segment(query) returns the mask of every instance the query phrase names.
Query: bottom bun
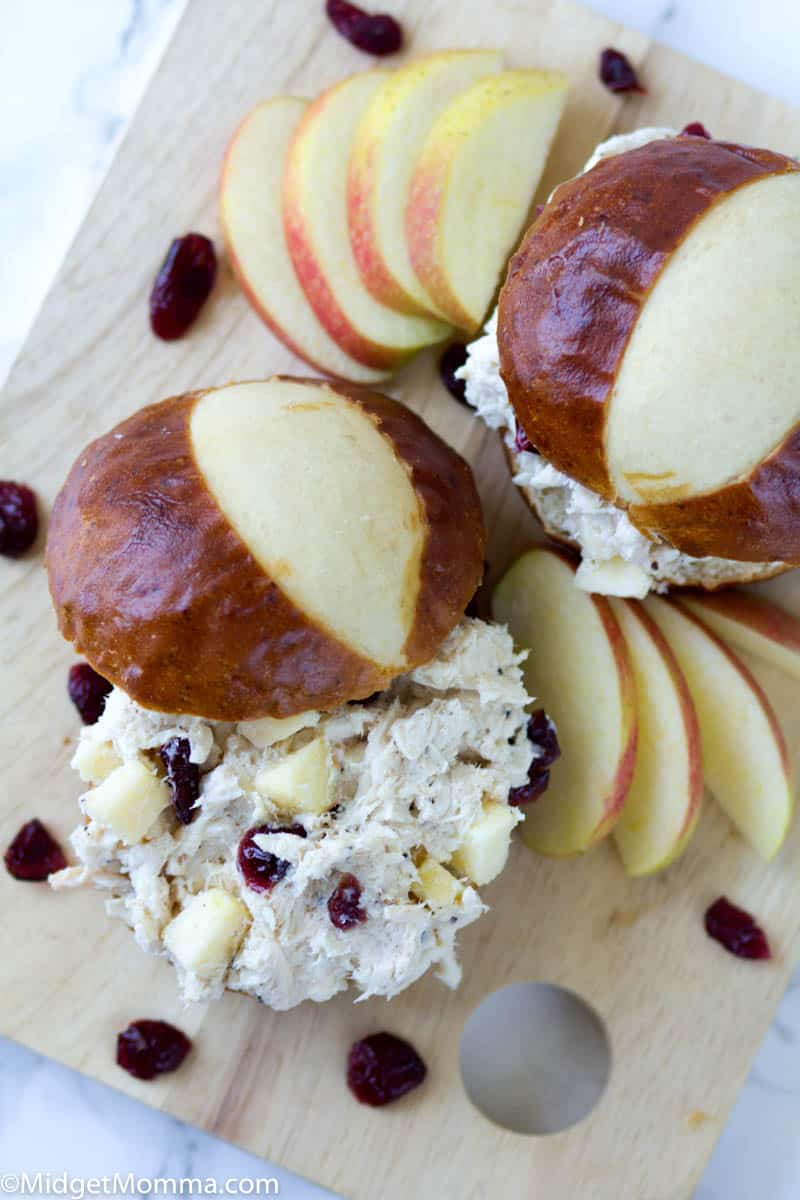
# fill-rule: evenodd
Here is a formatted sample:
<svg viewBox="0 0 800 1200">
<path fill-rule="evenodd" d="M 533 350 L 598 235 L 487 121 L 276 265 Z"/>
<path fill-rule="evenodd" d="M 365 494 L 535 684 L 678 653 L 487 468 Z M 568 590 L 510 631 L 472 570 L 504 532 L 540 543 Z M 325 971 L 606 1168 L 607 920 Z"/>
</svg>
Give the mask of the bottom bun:
<svg viewBox="0 0 800 1200">
<path fill-rule="evenodd" d="M 662 565 L 657 574 L 650 575 L 647 589 L 663 592 L 671 588 L 697 588 L 707 591 L 714 591 L 735 585 L 767 580 L 792 569 L 792 564 L 775 562 L 759 563 L 730 560 L 714 557 L 694 558 L 681 552 L 672 564 Z M 573 532 L 565 529 L 562 522 L 563 508 L 558 490 L 542 490 L 518 483 L 519 489 L 549 537 L 583 555 L 585 549 Z M 632 585 L 625 569 L 643 578 L 642 570 L 634 564 L 624 564 L 623 560 L 616 558 L 605 561 L 620 565 L 617 573 L 611 567 L 605 582 L 599 570 L 592 569 L 585 558 L 576 580 L 586 590 L 608 594 L 643 596 L 647 592 Z M 518 457 L 506 443 L 501 432 L 505 455 L 512 476 L 517 474 L 520 465 Z"/>
</svg>

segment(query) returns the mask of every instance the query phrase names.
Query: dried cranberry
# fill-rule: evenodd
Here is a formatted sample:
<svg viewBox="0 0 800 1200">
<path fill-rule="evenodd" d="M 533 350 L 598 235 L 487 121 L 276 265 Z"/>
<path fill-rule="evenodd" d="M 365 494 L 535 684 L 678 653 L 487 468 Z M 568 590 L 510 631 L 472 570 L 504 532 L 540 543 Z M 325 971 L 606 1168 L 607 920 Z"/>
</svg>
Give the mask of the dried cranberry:
<svg viewBox="0 0 800 1200">
<path fill-rule="evenodd" d="M 89 725 L 96 723 L 104 709 L 106 698 L 112 689 L 112 684 L 102 677 L 87 663 L 77 663 L 70 668 L 68 679 L 68 695 L 78 710 L 84 724 Z"/>
<path fill-rule="evenodd" d="M 604 85 L 611 91 L 615 93 L 635 92 L 644 93 L 646 89 L 640 83 L 635 69 L 625 54 L 613 48 L 606 48 L 601 52 L 599 64 L 599 76 Z"/>
<path fill-rule="evenodd" d="M 403 46 L 403 34 L 401 26 L 392 16 L 384 14 L 370 14 L 348 0 L 326 0 L 326 13 L 336 30 L 347 40 L 359 49 L 373 55 L 384 56 L 398 52 Z"/>
<path fill-rule="evenodd" d="M 167 781 L 171 792 L 171 799 L 177 820 L 184 825 L 188 825 L 199 813 L 197 802 L 199 795 L 199 765 L 190 761 L 191 747 L 189 739 L 173 737 L 161 746 L 159 753 L 165 768 Z"/>
<path fill-rule="evenodd" d="M 38 515 L 36 498 L 34 493 L 28 486 L 10 481 L 0 481 L 0 554 L 10 557 L 18 557 L 30 548 L 35 541 L 38 533 Z"/>
<path fill-rule="evenodd" d="M 390 1033 L 380 1032 L 355 1042 L 351 1047 L 348 1059 L 347 1078 L 348 1087 L 359 1102 L 375 1107 L 383 1106 L 400 1098 L 421 1084 L 427 1076 L 427 1068 L 423 1060 L 410 1043 Z"/>
<path fill-rule="evenodd" d="M 37 819 L 32 819 L 21 828 L 6 851 L 4 861 L 9 873 L 18 880 L 41 882 L 46 880 L 50 874 L 63 869 L 68 865 L 62 849 L 42 823 Z"/>
<path fill-rule="evenodd" d="M 711 140 L 711 135 L 706 128 L 701 122 L 691 122 L 685 126 L 681 133 L 684 136 L 693 136 Z"/>
<path fill-rule="evenodd" d="M 535 761 L 537 766 L 541 768 L 549 767 L 560 758 L 561 754 L 555 724 L 543 708 L 535 711 L 530 716 L 527 727 L 527 736 L 530 741 L 541 749 L 542 753 Z"/>
<path fill-rule="evenodd" d="M 192 1048 L 192 1041 L 177 1028 L 165 1021 L 144 1019 L 132 1022 L 117 1037 L 117 1064 L 138 1079 L 151 1080 L 156 1076 L 176 1070 L 182 1063 Z"/>
<path fill-rule="evenodd" d="M 307 837 L 307 832 L 302 825 L 294 823 L 287 826 L 266 824 L 250 829 L 241 840 L 238 851 L 238 865 L 247 885 L 251 890 L 262 893 L 269 892 L 284 878 L 291 866 L 289 862 L 261 848 L 255 841 L 255 835 L 283 833 L 290 834 L 303 838 Z"/>
<path fill-rule="evenodd" d="M 719 897 L 706 911 L 704 921 L 706 932 L 734 956 L 745 959 L 758 960 L 766 960 L 771 958 L 771 952 L 767 938 L 764 932 L 749 913 L 731 903 L 724 897 Z"/>
<path fill-rule="evenodd" d="M 359 881 L 354 875 L 347 873 L 342 875 L 336 887 L 328 899 L 328 911 L 331 922 L 338 930 L 347 930 L 367 920 L 367 913 L 361 906 L 362 889 Z"/>
<path fill-rule="evenodd" d="M 456 376 L 456 371 L 463 366 L 467 359 L 467 348 L 465 344 L 456 342 L 448 346 L 441 355 L 439 362 L 439 372 L 442 383 L 454 398 L 462 403 L 466 403 L 466 382 Z"/>
<path fill-rule="evenodd" d="M 542 204 L 537 204 L 535 207 L 535 217 L 538 218 L 543 212 L 546 206 Z"/>
<path fill-rule="evenodd" d="M 527 435 L 521 425 L 518 424 L 514 440 L 514 448 L 517 453 L 529 452 L 533 452 L 534 448 Z"/>
<path fill-rule="evenodd" d="M 549 768 L 537 772 L 534 762 L 529 769 L 528 776 L 528 783 L 515 788 L 510 789 L 508 799 L 509 804 L 521 807 L 536 802 L 549 786 L 550 776 Z"/>
<path fill-rule="evenodd" d="M 213 243 L 205 236 L 193 232 L 173 240 L 157 276 L 150 297 L 150 322 L 153 333 L 163 340 L 174 340 L 180 338 L 194 322 L 210 293 L 216 279 L 217 261 Z"/>
<path fill-rule="evenodd" d="M 527 729 L 527 738 L 543 752 L 538 757 L 532 760 L 528 770 L 528 782 L 509 791 L 508 803 L 520 806 L 534 802 L 545 792 L 549 784 L 550 776 L 549 767 L 560 757 L 561 752 L 554 724 L 543 708 L 535 711 L 529 719 Z"/>
</svg>

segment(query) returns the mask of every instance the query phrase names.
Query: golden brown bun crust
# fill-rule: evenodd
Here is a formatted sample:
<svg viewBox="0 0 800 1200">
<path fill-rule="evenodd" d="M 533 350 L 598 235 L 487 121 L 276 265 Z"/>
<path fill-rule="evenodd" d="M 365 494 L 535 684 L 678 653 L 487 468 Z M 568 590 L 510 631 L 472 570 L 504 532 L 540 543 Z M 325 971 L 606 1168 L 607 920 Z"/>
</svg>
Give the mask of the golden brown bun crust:
<svg viewBox="0 0 800 1200">
<path fill-rule="evenodd" d="M 480 499 L 470 467 L 460 456 L 434 434 L 416 414 L 380 393 L 336 383 L 333 389 L 356 400 L 374 416 L 382 433 L 392 441 L 400 458 L 410 466 L 412 482 L 426 514 L 428 533 L 421 566 L 421 583 L 415 617 L 405 650 L 409 662 L 418 663 L 428 660 L 460 618 L 483 578 L 486 540 L 486 532 Z"/>
<path fill-rule="evenodd" d="M 554 466 L 607 499 L 616 499 L 605 461 L 604 436 L 608 400 L 638 313 L 667 260 L 695 222 L 713 203 L 736 189 L 763 176 L 800 170 L 797 162 L 773 152 L 690 137 L 659 141 L 601 161 L 592 170 L 560 186 L 513 256 L 499 300 L 498 340 L 501 370 L 514 409 L 531 442 Z M 790 492 L 770 495 L 770 520 L 785 528 L 793 519 L 795 531 L 791 544 L 800 556 L 800 484 L 795 483 Z M 729 531 L 724 549 L 704 548 L 700 553 L 752 559 L 790 558 L 785 541 L 776 554 L 774 542 L 752 544 L 734 554 L 737 530 Z M 663 505 L 658 509 L 674 532 L 663 534 L 680 549 L 695 554 L 684 536 L 684 520 L 698 517 L 681 506 Z M 759 489 L 786 487 L 786 471 L 762 480 Z M 759 503 L 741 502 L 751 513 L 753 535 L 763 528 L 754 515 Z M 785 517 L 773 516 L 774 503 L 785 505 Z M 648 517 L 648 527 L 662 533 L 662 525 Z M 674 520 L 666 510 L 676 508 Z"/>
<path fill-rule="evenodd" d="M 629 507 L 628 515 L 637 527 L 654 529 L 667 540 L 687 554 L 755 561 L 783 560 L 792 565 L 800 564 L 800 429 L 795 428 L 783 443 L 744 480 L 737 481 L 712 493 L 657 506 L 637 505 Z"/>
<path fill-rule="evenodd" d="M 394 673 L 359 655 L 309 619 L 261 568 L 215 502 L 194 460 L 189 433 L 191 411 L 202 393 L 197 391 L 147 407 L 87 447 L 77 460 L 55 504 L 48 537 L 47 560 L 50 588 L 61 631 L 100 673 L 146 708 L 228 721 L 287 716 L 310 709 L 328 710 L 386 687 Z M 460 619 L 482 576 L 485 536 L 480 503 L 469 466 L 412 413 L 393 400 L 364 390 L 335 385 L 337 390 L 367 410 L 409 463 L 428 523 L 416 619 L 406 647 L 410 667 L 433 656 L 441 641 Z"/>
</svg>

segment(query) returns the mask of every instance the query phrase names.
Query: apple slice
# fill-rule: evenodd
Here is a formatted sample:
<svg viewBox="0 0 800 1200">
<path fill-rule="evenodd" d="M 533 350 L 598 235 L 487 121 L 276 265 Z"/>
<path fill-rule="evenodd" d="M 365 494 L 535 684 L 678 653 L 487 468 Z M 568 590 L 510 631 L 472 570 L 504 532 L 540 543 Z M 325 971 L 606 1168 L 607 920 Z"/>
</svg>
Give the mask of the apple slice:
<svg viewBox="0 0 800 1200">
<path fill-rule="evenodd" d="M 705 778 L 715 797 L 740 832 L 764 858 L 771 859 L 780 849 L 789 827 L 793 806 L 791 768 L 785 741 L 774 712 L 764 692 L 742 662 L 701 621 L 677 604 L 650 596 L 644 605 L 672 647 L 689 686 L 700 723 Z"/>
<path fill-rule="evenodd" d="M 779 668 L 792 677 L 800 680 L 800 621 L 789 613 L 758 596 L 738 591 L 730 591 L 725 593 L 702 595 L 681 594 L 680 602 L 727 642 Z"/>
<path fill-rule="evenodd" d="M 702 751 L 698 718 L 686 680 L 671 649 L 660 630 L 637 601 L 611 600 L 611 607 L 621 627 L 631 657 L 637 697 L 638 741 L 635 770 L 623 811 L 614 831 L 614 840 L 628 874 L 639 877 L 667 867 L 684 851 L 695 829 L 703 793 Z"/>
<path fill-rule="evenodd" d="M 512 70 L 484 78 L 450 103 L 434 124 L 419 157 L 410 186 L 406 223 L 409 252 L 416 274 L 439 310 L 455 325 L 471 333 L 480 328 L 496 292 L 503 269 L 525 225 L 566 99 L 568 79 L 560 73 L 534 70 Z"/>
<path fill-rule="evenodd" d="M 531 650 L 524 668 L 528 692 L 540 699 L 555 722 L 563 757 L 553 766 L 548 790 L 533 804 L 526 806 L 522 837 L 531 848 L 548 855 L 563 856 L 584 852 L 612 830 L 622 811 L 634 772 L 637 736 L 636 699 L 632 668 L 625 640 L 606 598 L 586 593 L 575 586 L 575 564 L 564 554 L 550 547 L 529 550 L 509 570 L 493 592 L 492 606 L 495 619 L 506 624 L 519 647 Z"/>
<path fill-rule="evenodd" d="M 480 79 L 502 68 L 502 52 L 494 50 L 445 51 L 422 57 L 390 75 L 374 95 L 359 128 L 350 158 L 348 186 L 348 215 L 353 249 L 365 284 L 375 298 L 405 313 L 437 313 L 437 307 L 423 287 L 413 267 L 406 238 L 406 212 L 409 190 L 417 158 L 435 122 L 453 99 Z"/>
<path fill-rule="evenodd" d="M 283 232 L 282 197 L 284 166 L 291 139 L 309 102 L 293 97 L 279 97 L 259 105 L 241 124 L 227 150 L 221 178 L 220 209 L 222 230 L 232 268 L 250 304 L 279 340 L 316 370 L 350 382 L 371 383 L 384 379 L 389 372 L 372 369 L 352 359 L 336 344 L 316 318 L 295 275 Z"/>
<path fill-rule="evenodd" d="M 346 354 L 375 369 L 396 369 L 421 347 L 443 340 L 450 329 L 437 319 L 398 312 L 375 299 L 363 283 L 350 240 L 347 209 L 347 173 L 349 156 L 358 126 L 371 99 L 386 79 L 386 71 L 371 71 L 345 79 L 322 94 L 305 112 L 295 132 L 286 162 L 283 196 L 284 232 L 295 272 L 318 319 Z"/>
</svg>

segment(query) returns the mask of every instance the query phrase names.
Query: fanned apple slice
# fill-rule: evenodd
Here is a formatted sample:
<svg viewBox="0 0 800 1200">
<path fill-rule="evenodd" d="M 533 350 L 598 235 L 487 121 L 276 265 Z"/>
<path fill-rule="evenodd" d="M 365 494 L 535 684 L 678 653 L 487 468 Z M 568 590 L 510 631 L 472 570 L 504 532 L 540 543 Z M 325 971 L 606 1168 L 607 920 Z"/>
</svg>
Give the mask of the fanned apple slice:
<svg viewBox="0 0 800 1200">
<path fill-rule="evenodd" d="M 353 76 L 328 89 L 309 106 L 296 129 L 286 162 L 283 197 L 284 232 L 295 272 L 318 319 L 346 354 L 375 369 L 396 369 L 420 348 L 440 341 L 450 333 L 447 325 L 431 318 L 400 313 L 379 302 L 364 286 L 350 241 L 347 210 L 347 173 L 349 156 L 358 125 L 370 101 L 386 79 L 386 71 L 373 71 Z"/>
<path fill-rule="evenodd" d="M 562 756 L 552 768 L 548 790 L 526 808 L 522 837 L 531 848 L 554 857 L 582 853 L 611 831 L 619 817 L 633 777 L 637 739 L 636 698 L 630 657 L 619 626 L 606 599 L 583 592 L 575 586 L 575 565 L 565 554 L 547 547 L 529 550 L 509 570 L 493 592 L 493 618 L 507 625 L 519 648 L 531 650 L 524 667 L 527 690 L 543 704 L 556 723 Z"/>
<path fill-rule="evenodd" d="M 791 768 L 785 740 L 769 700 L 743 663 L 705 624 L 676 604 L 651 596 L 644 604 L 672 648 L 689 685 L 700 723 L 705 779 L 715 797 L 740 832 L 764 858 L 770 859 L 778 852 L 787 834 L 793 810 Z"/>
<path fill-rule="evenodd" d="M 568 81 L 561 73 L 533 70 L 512 70 L 482 79 L 450 103 L 435 123 L 419 156 L 410 187 L 406 223 L 409 252 L 414 270 L 439 311 L 458 327 L 472 333 L 481 326 L 497 289 L 503 269 L 522 232 L 566 101 Z"/>
<path fill-rule="evenodd" d="M 296 277 L 285 240 L 282 215 L 282 193 L 284 166 L 290 142 L 308 104 L 307 100 L 284 96 L 260 104 L 241 124 L 227 150 L 221 178 L 220 211 L 223 234 L 232 268 L 250 304 L 278 339 L 313 368 L 334 377 L 358 383 L 373 383 L 385 378 L 388 372 L 369 368 L 348 356 L 329 336 L 315 316 Z"/>
<path fill-rule="evenodd" d="M 675 656 L 660 630 L 637 601 L 611 600 L 611 606 L 623 632 L 631 658 L 637 698 L 638 736 L 636 763 L 631 786 L 613 836 L 628 875 L 641 876 L 663 869 L 681 855 L 695 830 L 703 793 L 702 751 L 698 717 L 686 681 Z"/>
<path fill-rule="evenodd" d="M 731 591 L 725 593 L 702 595 L 681 594 L 680 602 L 727 642 L 779 668 L 792 677 L 800 680 L 800 621 L 789 613 L 766 600 L 750 593 Z"/>
<path fill-rule="evenodd" d="M 359 128 L 350 159 L 348 186 L 348 207 L 350 234 L 358 266 L 368 290 L 379 300 L 403 313 L 434 313 L 438 311 L 413 269 L 407 243 L 405 220 L 409 189 L 418 155 L 434 123 L 450 101 L 481 78 L 502 69 L 502 53 L 496 50 L 442 51 L 420 58 L 388 76 L 372 99 Z"/>
</svg>

